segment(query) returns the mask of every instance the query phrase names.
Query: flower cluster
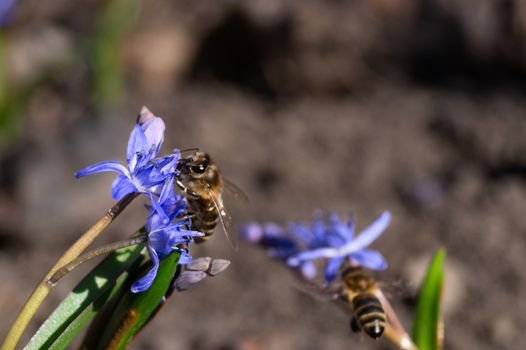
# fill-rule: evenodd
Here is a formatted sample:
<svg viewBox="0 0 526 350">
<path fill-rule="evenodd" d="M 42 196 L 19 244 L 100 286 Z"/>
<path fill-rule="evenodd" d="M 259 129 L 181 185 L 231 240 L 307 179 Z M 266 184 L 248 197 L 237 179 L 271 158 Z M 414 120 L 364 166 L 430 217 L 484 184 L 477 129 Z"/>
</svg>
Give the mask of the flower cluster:
<svg viewBox="0 0 526 350">
<path fill-rule="evenodd" d="M 273 223 L 260 224 L 256 223 L 249 223 L 241 230 L 241 236 L 248 241 L 256 243 L 265 248 L 268 254 L 285 261 L 290 266 L 300 271 L 305 278 L 311 279 L 316 276 L 317 270 L 313 260 L 318 259 L 325 259 L 324 279 L 328 283 L 333 282 L 343 262 L 347 260 L 352 264 L 363 266 L 370 269 L 378 270 L 387 268 L 387 263 L 383 256 L 378 251 L 366 248 L 380 236 L 387 227 L 391 219 L 391 214 L 387 211 L 382 214 L 356 236 L 352 216 L 343 222 L 335 213 L 330 213 L 328 222 L 325 221 L 322 215 L 317 215 L 311 223 L 296 222 L 290 223 L 287 230 Z"/>
<path fill-rule="evenodd" d="M 174 250 L 181 253 L 179 264 L 187 264 L 191 259 L 188 253 L 188 247 L 193 237 L 202 236 L 200 232 L 189 230 L 190 224 L 187 214 L 186 199 L 181 195 L 175 195 L 174 188 L 174 179 L 180 175 L 176 165 L 180 157 L 180 151 L 176 149 L 170 154 L 158 158 L 158 154 L 164 139 L 165 124 L 161 118 L 156 116 L 145 107 L 143 107 L 128 142 L 127 153 L 127 167 L 116 161 L 104 161 L 90 166 L 76 173 L 76 178 L 95 173 L 109 171 L 119 173 L 112 185 L 112 196 L 116 201 L 131 193 L 141 193 L 146 195 L 150 200 L 151 205 L 146 205 L 149 213 L 145 226 L 148 234 L 148 242 L 147 247 L 153 266 L 148 273 L 132 285 L 132 292 L 141 292 L 149 288 L 155 279 L 159 265 L 159 260 Z"/>
</svg>

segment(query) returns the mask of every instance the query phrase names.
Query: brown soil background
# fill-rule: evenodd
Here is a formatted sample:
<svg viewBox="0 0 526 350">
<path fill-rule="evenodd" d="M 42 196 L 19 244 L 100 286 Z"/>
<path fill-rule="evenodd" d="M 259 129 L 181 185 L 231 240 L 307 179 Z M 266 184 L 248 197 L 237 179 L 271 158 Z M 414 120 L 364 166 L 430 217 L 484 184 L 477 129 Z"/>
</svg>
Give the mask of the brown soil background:
<svg viewBox="0 0 526 350">
<path fill-rule="evenodd" d="M 229 208 L 239 225 L 249 220 L 285 222 L 310 218 L 315 209 L 353 212 L 361 229 L 383 210 L 390 209 L 395 217 L 389 229 L 373 246 L 384 253 L 391 266 L 377 277 L 387 285 L 403 284 L 389 295 L 404 324 L 410 329 L 415 289 L 428 260 L 439 246 L 447 249 L 445 312 L 445 349 L 524 349 L 526 345 L 522 332 L 526 325 L 525 278 L 526 182 L 526 5 L 519 0 L 452 1 L 448 0 L 215 1 L 211 2 L 154 0 L 143 4 L 137 25 L 128 34 L 122 48 L 126 82 L 121 103 L 111 111 L 95 111 L 89 97 L 90 65 L 85 61 L 54 75 L 31 95 L 20 135 L 2 146 L 0 153 L 0 281 L 0 336 L 4 334 L 32 288 L 65 248 L 112 204 L 109 189 L 113 175 L 96 175 L 75 181 L 73 172 L 102 159 L 124 159 L 126 141 L 142 104 L 164 118 L 168 127 L 164 149 L 197 147 L 210 153 L 228 178 L 243 188 L 250 198 L 250 205 L 229 201 Z M 244 243 L 236 254 L 219 232 L 209 243 L 195 248 L 192 255 L 226 258 L 233 262 L 228 271 L 173 299 L 132 345 L 132 349 L 252 350 L 257 349 L 391 349 L 385 341 L 375 342 L 349 332 L 348 317 L 332 304 L 319 302 L 297 290 L 288 270 L 254 247 Z M 76 42 L 91 34 L 96 13 L 105 2 L 34 1 L 22 1 L 15 21 L 10 29 L 9 74 L 14 84 L 28 78 L 41 62 L 70 55 Z M 145 210 L 136 202 L 96 244 L 106 243 L 126 236 L 143 223 Z M 31 329 L 36 327 L 91 265 L 62 280 L 46 302 Z"/>
</svg>

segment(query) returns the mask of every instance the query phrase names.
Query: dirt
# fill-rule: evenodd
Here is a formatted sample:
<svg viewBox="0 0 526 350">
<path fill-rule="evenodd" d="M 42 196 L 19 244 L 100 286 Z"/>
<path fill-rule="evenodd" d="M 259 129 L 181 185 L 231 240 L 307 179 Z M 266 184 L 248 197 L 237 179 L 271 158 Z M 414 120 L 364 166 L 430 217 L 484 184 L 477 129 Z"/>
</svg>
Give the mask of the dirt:
<svg viewBox="0 0 526 350">
<path fill-rule="evenodd" d="M 293 220 L 309 220 L 316 208 L 354 214 L 358 229 L 365 227 L 384 209 L 393 212 L 393 221 L 386 233 L 373 244 L 387 259 L 390 267 L 377 275 L 407 329 L 411 330 L 415 294 L 425 265 L 439 246 L 447 249 L 444 313 L 446 349 L 523 349 L 526 345 L 521 333 L 526 324 L 526 304 L 521 297 L 526 281 L 523 269 L 526 264 L 526 218 L 526 103 L 525 10 L 520 1 L 467 1 L 461 5 L 449 0 L 345 1 L 233 1 L 199 2 L 155 0 L 143 5 L 135 27 L 125 36 L 122 47 L 125 82 L 122 99 L 113 109 L 97 110 L 90 99 L 90 61 L 56 71 L 33 92 L 21 120 L 21 130 L 0 152 L 0 278 L 0 308 L 5 314 L 0 323 L 0 334 L 4 334 L 32 288 L 66 247 L 113 204 L 109 189 L 113 175 L 98 175 L 76 180 L 72 173 L 85 166 L 106 159 L 124 160 L 127 138 L 142 104 L 166 120 L 167 128 L 164 150 L 197 147 L 210 153 L 226 177 L 243 189 L 251 200 L 249 205 L 227 198 L 229 211 L 238 225 L 251 221 L 286 223 Z M 174 298 L 136 340 L 133 349 L 391 349 L 390 344 L 350 333 L 348 316 L 332 304 L 320 302 L 299 291 L 289 270 L 256 247 L 243 242 L 237 254 L 218 230 L 209 243 L 194 247 L 192 255 L 230 259 L 229 270 Z M 76 42 L 90 35 L 97 12 L 105 2 L 88 1 L 77 6 L 57 0 L 49 7 L 37 6 L 38 1 L 23 1 L 9 31 L 12 62 L 21 64 L 9 72 L 12 85 L 30 79 L 35 62 L 23 67 L 21 59 L 42 61 L 71 56 Z M 143 224 L 146 211 L 136 202 L 97 243 L 116 241 Z M 66 277 L 51 294 L 31 327 L 32 331 L 92 264 Z"/>
</svg>

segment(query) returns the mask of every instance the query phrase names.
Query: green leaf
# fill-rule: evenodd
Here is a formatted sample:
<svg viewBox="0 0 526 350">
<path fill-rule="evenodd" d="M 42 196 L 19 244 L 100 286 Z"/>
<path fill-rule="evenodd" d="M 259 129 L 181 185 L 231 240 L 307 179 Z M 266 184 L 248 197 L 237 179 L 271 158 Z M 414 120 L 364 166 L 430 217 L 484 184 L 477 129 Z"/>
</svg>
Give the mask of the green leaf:
<svg viewBox="0 0 526 350">
<path fill-rule="evenodd" d="M 413 340 L 420 350 L 440 350 L 442 341 L 441 338 L 441 318 L 440 311 L 442 292 L 444 274 L 443 267 L 444 258 L 446 253 L 444 249 L 439 249 L 435 254 L 430 263 L 418 296 L 416 312 L 413 333 Z"/>
<path fill-rule="evenodd" d="M 122 349 L 126 349 L 133 338 L 155 315 L 159 308 L 163 304 L 165 296 L 171 285 L 172 281 L 177 269 L 180 252 L 174 252 L 161 260 L 155 280 L 148 290 L 141 293 L 133 293 L 128 290 L 114 310 L 105 313 L 109 319 L 95 319 L 96 325 L 88 331 L 84 344 L 84 348 L 105 349 L 110 349 L 115 350 Z M 132 284 L 139 277 L 130 275 L 129 279 Z"/>
<path fill-rule="evenodd" d="M 107 300 L 117 292 L 125 280 L 127 274 L 125 271 L 138 262 L 145 244 L 137 245 L 119 249 L 112 253 L 92 270 L 73 290 L 62 302 L 42 325 L 37 332 L 31 339 L 24 349 L 30 350 L 43 349 L 64 349 L 85 324 L 90 321 Z"/>
<path fill-rule="evenodd" d="M 97 313 L 106 302 L 119 292 L 125 279 L 127 274 L 125 272 L 119 279 L 112 289 L 108 290 L 95 301 L 82 311 L 63 331 L 53 342 L 49 347 L 50 350 L 61 350 L 66 348 L 77 334 L 78 334 L 89 321 L 92 320 Z M 50 343 L 52 339 L 51 339 L 46 343 Z"/>
</svg>

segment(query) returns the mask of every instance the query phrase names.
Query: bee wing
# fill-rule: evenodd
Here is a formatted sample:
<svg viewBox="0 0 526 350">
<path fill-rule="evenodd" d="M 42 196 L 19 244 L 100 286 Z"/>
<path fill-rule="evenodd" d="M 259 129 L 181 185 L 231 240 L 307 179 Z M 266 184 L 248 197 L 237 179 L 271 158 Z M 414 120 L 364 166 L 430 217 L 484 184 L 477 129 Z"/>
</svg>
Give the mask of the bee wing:
<svg viewBox="0 0 526 350">
<path fill-rule="evenodd" d="M 215 195 L 214 192 L 208 189 L 209 194 L 219 215 L 219 220 L 221 224 L 223 230 L 230 244 L 235 251 L 238 251 L 238 243 L 237 236 L 232 232 L 235 232 L 234 223 L 233 225 L 232 219 L 224 207 L 222 199 Z"/>
<path fill-rule="evenodd" d="M 223 186 L 225 190 L 237 200 L 241 200 L 244 203 L 249 203 L 249 199 L 242 189 L 241 189 L 236 185 L 230 181 L 226 179 L 223 179 Z"/>
<path fill-rule="evenodd" d="M 337 301 L 341 295 L 341 291 L 338 289 L 325 287 L 317 283 L 301 279 L 294 284 L 295 288 L 301 292 L 310 296 L 317 300 L 326 302 L 329 301 Z"/>
</svg>

